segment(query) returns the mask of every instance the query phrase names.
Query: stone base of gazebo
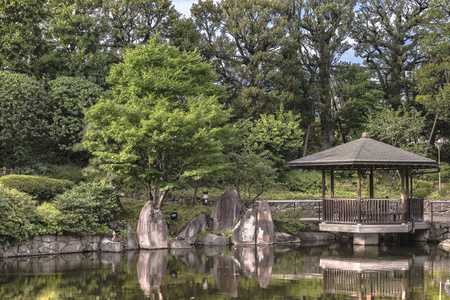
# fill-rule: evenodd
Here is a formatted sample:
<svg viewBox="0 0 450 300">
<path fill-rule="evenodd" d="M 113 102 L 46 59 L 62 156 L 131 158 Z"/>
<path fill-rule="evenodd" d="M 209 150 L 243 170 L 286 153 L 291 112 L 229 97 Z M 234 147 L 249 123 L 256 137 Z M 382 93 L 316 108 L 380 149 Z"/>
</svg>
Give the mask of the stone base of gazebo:
<svg viewBox="0 0 450 300">
<path fill-rule="evenodd" d="M 350 233 L 354 234 L 353 244 L 360 245 L 378 245 L 379 241 L 379 233 L 408 233 L 417 230 L 429 229 L 431 225 L 427 222 L 407 222 L 409 223 L 395 224 L 345 224 L 327 223 L 323 223 L 319 224 L 319 230 L 321 231 Z"/>
</svg>

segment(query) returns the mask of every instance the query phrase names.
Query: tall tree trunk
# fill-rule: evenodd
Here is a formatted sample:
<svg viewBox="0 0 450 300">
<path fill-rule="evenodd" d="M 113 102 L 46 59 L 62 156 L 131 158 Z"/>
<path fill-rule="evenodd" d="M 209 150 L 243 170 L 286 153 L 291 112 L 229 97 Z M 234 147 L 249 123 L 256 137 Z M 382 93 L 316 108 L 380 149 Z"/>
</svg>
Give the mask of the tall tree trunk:
<svg viewBox="0 0 450 300">
<path fill-rule="evenodd" d="M 439 112 L 437 112 L 435 116 L 432 128 L 429 139 L 428 140 L 424 153 L 426 155 L 427 153 L 432 140 L 434 137 L 435 133 L 435 129 L 439 114 Z"/>
</svg>

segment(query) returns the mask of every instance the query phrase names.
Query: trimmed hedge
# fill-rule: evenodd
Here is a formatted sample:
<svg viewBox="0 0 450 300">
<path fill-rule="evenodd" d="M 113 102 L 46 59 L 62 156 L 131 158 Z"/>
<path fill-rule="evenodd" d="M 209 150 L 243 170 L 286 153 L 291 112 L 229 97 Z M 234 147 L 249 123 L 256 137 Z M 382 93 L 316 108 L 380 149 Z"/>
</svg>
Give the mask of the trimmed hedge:
<svg viewBox="0 0 450 300">
<path fill-rule="evenodd" d="M 0 186 L 0 211 L 1 215 L 0 220 L 0 243 L 9 243 L 16 240 L 23 240 L 35 235 L 35 223 L 38 217 L 36 213 L 36 201 L 29 195 L 15 190 L 11 190 Z"/>
<path fill-rule="evenodd" d="M 25 193 L 30 195 L 40 202 L 52 200 L 57 194 L 60 194 L 74 185 L 74 183 L 70 181 L 51 178 L 43 176 L 19 175 L 9 175 L 7 176 L 0 177 L 0 183 L 5 187 L 10 189 L 14 189 Z"/>
<path fill-rule="evenodd" d="M 54 207 L 62 213 L 61 217 L 55 212 L 54 216 L 59 218 L 65 233 L 70 233 L 80 235 L 96 235 L 105 233 L 109 231 L 106 225 L 107 222 L 117 219 L 123 213 L 123 209 L 119 199 L 121 195 L 108 186 L 100 183 L 82 183 L 61 194 L 56 196 L 52 203 Z M 52 208 L 47 208 L 47 214 L 52 216 Z"/>
</svg>

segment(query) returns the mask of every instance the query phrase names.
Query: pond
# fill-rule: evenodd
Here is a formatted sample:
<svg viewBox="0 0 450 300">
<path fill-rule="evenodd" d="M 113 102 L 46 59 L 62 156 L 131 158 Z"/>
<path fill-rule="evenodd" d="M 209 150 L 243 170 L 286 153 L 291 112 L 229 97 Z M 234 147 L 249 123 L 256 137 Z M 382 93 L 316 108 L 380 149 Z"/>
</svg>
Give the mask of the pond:
<svg viewBox="0 0 450 300">
<path fill-rule="evenodd" d="M 432 245 L 357 247 L 336 244 L 325 246 L 299 245 L 292 247 L 207 247 L 188 250 L 163 250 L 117 253 L 89 253 L 34 257 L 12 258 L 0 260 L 0 299 L 228 299 L 232 298 L 243 299 L 450 299 L 450 255 Z"/>
</svg>

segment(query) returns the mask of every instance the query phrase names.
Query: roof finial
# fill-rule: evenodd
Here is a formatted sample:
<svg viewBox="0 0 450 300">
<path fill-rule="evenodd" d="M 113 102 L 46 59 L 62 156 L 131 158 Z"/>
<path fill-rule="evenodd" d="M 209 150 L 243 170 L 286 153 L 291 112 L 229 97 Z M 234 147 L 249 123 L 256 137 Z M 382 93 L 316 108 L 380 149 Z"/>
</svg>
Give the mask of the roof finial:
<svg viewBox="0 0 450 300">
<path fill-rule="evenodd" d="M 364 132 L 361 137 L 362 138 L 370 138 L 370 137 L 368 132 Z"/>
</svg>

